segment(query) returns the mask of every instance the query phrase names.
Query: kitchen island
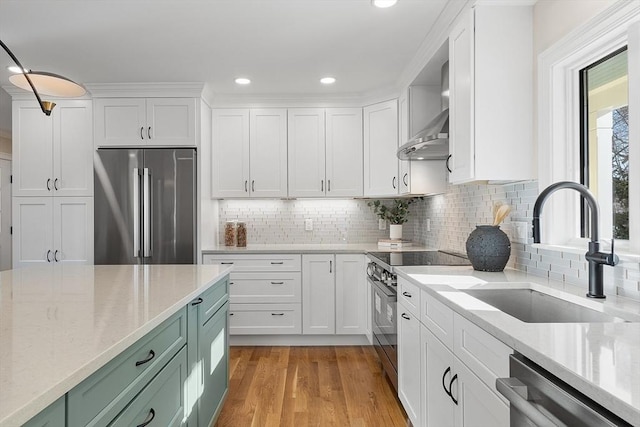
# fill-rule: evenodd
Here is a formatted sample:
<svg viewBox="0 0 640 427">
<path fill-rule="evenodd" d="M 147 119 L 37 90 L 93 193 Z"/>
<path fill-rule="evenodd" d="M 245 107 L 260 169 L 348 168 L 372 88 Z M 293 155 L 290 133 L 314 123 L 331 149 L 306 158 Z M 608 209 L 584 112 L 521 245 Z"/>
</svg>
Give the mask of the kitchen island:
<svg viewBox="0 0 640 427">
<path fill-rule="evenodd" d="M 151 332 L 182 310 L 186 313 L 188 304 L 228 277 L 231 268 L 223 266 L 183 265 L 164 265 L 144 266 L 130 265 L 92 266 L 48 265 L 40 267 L 11 270 L 0 273 L 0 426 L 15 426 L 23 424 L 70 391 Z"/>
</svg>

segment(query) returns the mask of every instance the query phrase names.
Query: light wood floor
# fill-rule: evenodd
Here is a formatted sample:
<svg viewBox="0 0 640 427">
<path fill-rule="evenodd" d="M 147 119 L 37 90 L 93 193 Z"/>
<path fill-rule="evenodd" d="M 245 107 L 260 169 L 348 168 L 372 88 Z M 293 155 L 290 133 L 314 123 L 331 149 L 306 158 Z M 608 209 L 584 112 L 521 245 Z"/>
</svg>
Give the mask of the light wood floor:
<svg viewBox="0 0 640 427">
<path fill-rule="evenodd" d="M 406 416 L 397 399 L 394 390 L 384 377 L 374 348 L 365 346 L 338 347 L 231 347 L 230 360 L 230 381 L 229 394 L 215 427 L 232 426 L 236 427 L 253 426 L 259 427 L 282 426 L 338 426 L 379 427 L 407 426 Z"/>
</svg>

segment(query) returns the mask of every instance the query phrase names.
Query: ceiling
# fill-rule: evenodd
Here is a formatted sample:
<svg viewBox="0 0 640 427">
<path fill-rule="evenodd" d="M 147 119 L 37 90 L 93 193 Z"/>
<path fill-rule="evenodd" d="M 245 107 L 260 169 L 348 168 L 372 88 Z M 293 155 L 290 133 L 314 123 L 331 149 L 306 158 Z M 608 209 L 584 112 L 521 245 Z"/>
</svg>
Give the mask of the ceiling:
<svg viewBox="0 0 640 427">
<path fill-rule="evenodd" d="M 341 95 L 359 96 L 397 87 L 399 78 L 409 65 L 448 0 L 399 0 L 395 6 L 387 9 L 377 9 L 365 0 L 0 0 L 0 36 L 26 68 L 57 73 L 81 83 L 206 82 L 210 93 L 228 96 L 253 95 L 324 96 Z M 13 65 L 8 55 L 0 52 L 0 86 L 9 85 L 6 65 Z M 319 78 L 332 75 L 338 80 L 331 86 L 320 85 Z M 239 76 L 251 78 L 250 86 L 237 86 L 233 79 Z"/>
</svg>

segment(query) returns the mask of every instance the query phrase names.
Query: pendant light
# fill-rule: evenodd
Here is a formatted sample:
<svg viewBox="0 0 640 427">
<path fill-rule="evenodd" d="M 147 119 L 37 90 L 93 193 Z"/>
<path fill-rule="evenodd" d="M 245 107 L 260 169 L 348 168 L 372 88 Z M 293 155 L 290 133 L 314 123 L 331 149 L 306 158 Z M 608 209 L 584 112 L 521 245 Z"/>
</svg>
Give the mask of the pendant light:
<svg viewBox="0 0 640 427">
<path fill-rule="evenodd" d="M 40 96 L 40 93 L 51 96 L 62 97 L 78 97 L 83 95 L 87 92 L 82 86 L 62 76 L 52 73 L 40 71 L 33 71 L 25 69 L 16 57 L 4 43 L 0 39 L 0 44 L 2 47 L 17 65 L 20 72 L 8 78 L 12 84 L 22 89 L 33 92 L 44 114 L 49 116 L 56 104 L 50 101 L 43 101 Z M 35 89 L 37 85 L 39 90 Z"/>
</svg>

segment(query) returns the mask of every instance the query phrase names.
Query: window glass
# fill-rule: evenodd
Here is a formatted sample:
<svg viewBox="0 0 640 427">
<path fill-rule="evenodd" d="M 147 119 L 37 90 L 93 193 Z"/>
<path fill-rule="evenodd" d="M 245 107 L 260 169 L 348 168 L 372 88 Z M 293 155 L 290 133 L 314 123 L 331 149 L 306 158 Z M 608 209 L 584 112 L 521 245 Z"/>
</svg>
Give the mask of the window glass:
<svg viewBox="0 0 640 427">
<path fill-rule="evenodd" d="M 629 240 L 629 147 L 628 82 L 627 51 L 626 46 L 581 70 L 580 77 L 582 110 L 581 125 L 581 175 L 582 183 L 588 186 L 599 201 L 601 212 L 601 223 L 602 237 Z M 588 209 L 583 205 L 582 214 L 582 237 L 588 237 Z"/>
</svg>

